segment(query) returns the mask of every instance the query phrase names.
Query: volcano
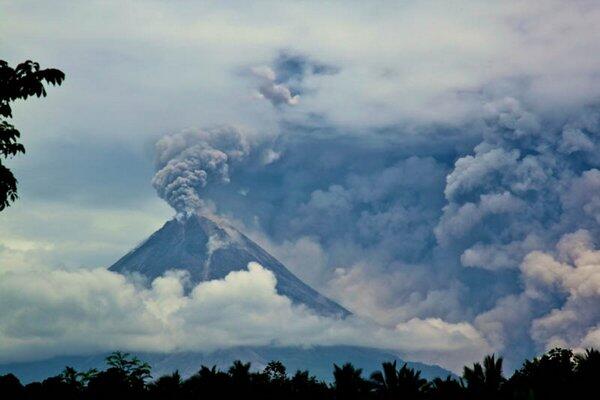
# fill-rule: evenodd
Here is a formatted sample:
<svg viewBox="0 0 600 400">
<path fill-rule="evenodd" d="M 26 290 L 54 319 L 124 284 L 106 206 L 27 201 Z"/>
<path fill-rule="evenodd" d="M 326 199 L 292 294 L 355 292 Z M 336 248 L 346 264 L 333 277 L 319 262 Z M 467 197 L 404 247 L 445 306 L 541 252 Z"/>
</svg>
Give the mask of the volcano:
<svg viewBox="0 0 600 400">
<path fill-rule="evenodd" d="M 217 218 L 194 214 L 172 219 L 141 244 L 123 257 L 110 267 L 111 271 L 126 274 L 138 273 L 152 280 L 163 275 L 168 270 L 186 270 L 189 274 L 191 283 L 195 285 L 203 281 L 221 279 L 232 271 L 245 270 L 249 262 L 257 262 L 273 273 L 277 280 L 277 290 L 279 294 L 287 297 L 295 304 L 302 304 L 323 316 L 344 318 L 351 313 L 335 302 L 322 295 L 295 276 L 280 262 L 257 244 L 229 224 Z"/>
<path fill-rule="evenodd" d="M 224 278 L 229 272 L 247 269 L 248 262 L 256 261 L 276 276 L 278 293 L 291 299 L 293 303 L 305 305 L 320 315 L 339 318 L 350 315 L 349 311 L 333 301 L 323 296 L 296 277 L 280 262 L 258 245 L 229 224 L 215 217 L 189 215 L 170 220 L 160 229 L 109 268 L 113 271 L 125 274 L 139 273 L 151 280 L 163 275 L 168 270 L 177 269 L 187 271 L 193 284 L 208 280 Z M 379 369 L 382 362 L 396 360 L 401 365 L 405 362 L 396 351 L 355 346 L 283 346 L 261 346 L 242 346 L 226 348 L 208 352 L 189 351 L 168 353 L 157 352 L 135 353 L 139 358 L 149 362 L 153 369 L 154 376 L 180 371 L 184 378 L 198 371 L 200 365 L 214 365 L 227 369 L 235 359 L 251 363 L 254 369 L 261 370 L 270 360 L 280 360 L 292 371 L 299 369 L 308 369 L 320 379 L 330 382 L 332 365 L 350 362 L 368 372 Z M 106 353 L 85 355 L 61 355 L 48 359 L 26 362 L 0 364 L 0 375 L 9 372 L 14 373 L 24 382 L 38 381 L 59 374 L 66 364 L 80 370 L 86 370 L 91 368 L 104 369 Z M 407 361 L 409 367 L 419 369 L 426 378 L 443 377 L 453 374 L 438 366 Z"/>
</svg>

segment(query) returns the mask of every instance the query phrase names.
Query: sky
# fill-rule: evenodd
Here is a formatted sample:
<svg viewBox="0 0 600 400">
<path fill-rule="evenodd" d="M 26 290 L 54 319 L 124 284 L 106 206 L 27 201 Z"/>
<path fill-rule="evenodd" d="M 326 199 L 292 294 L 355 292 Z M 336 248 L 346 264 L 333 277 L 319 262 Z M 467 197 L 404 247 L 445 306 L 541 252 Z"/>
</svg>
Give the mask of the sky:
<svg viewBox="0 0 600 400">
<path fill-rule="evenodd" d="M 600 347 L 600 247 L 600 163 L 596 156 L 600 140 L 600 5 L 593 1 L 483 2 L 338 2 L 0 1 L 0 57 L 14 64 L 29 58 L 66 72 L 64 85 L 50 89 L 47 98 L 15 103 L 13 123 L 21 130 L 27 153 L 8 162 L 19 180 L 20 199 L 0 215 L 0 304 L 13 304 L 0 310 L 0 349 L 6 362 L 69 352 L 83 353 L 120 347 L 143 350 L 208 349 L 238 344 L 301 344 L 346 343 L 394 348 L 409 357 L 454 369 L 493 351 L 506 357 L 508 368 L 551 347 Z M 228 220 L 278 258 L 299 277 L 356 314 L 346 323 L 314 316 L 273 292 L 273 277 L 259 266 L 217 282 L 199 284 L 191 298 L 180 290 L 185 277 L 175 272 L 144 288 L 105 269 L 175 215 L 195 209 L 216 214 Z M 208 325 L 199 315 L 214 315 L 225 304 L 235 304 L 197 341 L 183 334 Z M 281 317 L 277 326 L 238 318 L 254 309 Z M 243 335 L 231 324 L 234 319 L 246 328 Z M 39 318 L 23 320 L 32 311 Z"/>
</svg>

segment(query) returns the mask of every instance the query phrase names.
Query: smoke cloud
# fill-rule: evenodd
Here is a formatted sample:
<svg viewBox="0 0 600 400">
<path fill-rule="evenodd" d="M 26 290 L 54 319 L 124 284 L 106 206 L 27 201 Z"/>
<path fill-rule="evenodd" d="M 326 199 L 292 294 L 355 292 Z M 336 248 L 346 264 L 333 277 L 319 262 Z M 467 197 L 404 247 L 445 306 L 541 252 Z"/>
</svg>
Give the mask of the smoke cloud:
<svg viewBox="0 0 600 400">
<path fill-rule="evenodd" d="M 211 205 L 201 198 L 201 193 L 208 183 L 229 184 L 231 167 L 249 155 L 250 146 L 243 132 L 237 128 L 229 126 L 206 130 L 189 131 L 165 136 L 156 143 L 156 171 L 152 183 L 160 197 L 167 201 L 178 213 L 189 213 L 208 209 Z"/>
<path fill-rule="evenodd" d="M 292 106 L 298 104 L 300 96 L 297 94 L 293 95 L 289 87 L 281 83 L 277 83 L 276 79 L 277 79 L 275 72 L 268 66 L 263 66 L 261 67 L 255 67 L 251 69 L 252 74 L 260 81 L 258 89 L 259 96 L 270 101 L 274 106 L 278 106 L 284 104 Z"/>
<path fill-rule="evenodd" d="M 258 97 L 270 101 L 273 106 L 277 107 L 283 105 L 294 106 L 300 102 L 300 94 L 307 90 L 302 83 L 308 77 L 322 75 L 333 75 L 339 72 L 339 68 L 330 65 L 315 61 L 310 58 L 303 55 L 286 52 L 280 52 L 271 65 L 255 66 L 250 69 L 251 74 L 258 83 Z"/>
<path fill-rule="evenodd" d="M 516 98 L 504 97 L 486 102 L 477 122 L 463 128 L 468 131 L 455 136 L 450 128 L 425 128 L 391 140 L 383 135 L 334 132 L 315 137 L 309 127 L 281 125 L 282 132 L 275 140 L 278 155 L 272 164 L 250 164 L 247 157 L 229 178 L 247 185 L 244 202 L 237 201 L 226 186 L 214 186 L 208 197 L 218 202 L 217 212 L 226 214 L 300 276 L 359 315 L 369 315 L 388 328 L 415 319 L 437 319 L 450 323 L 469 323 L 499 352 L 510 347 L 509 364 L 560 341 L 579 344 L 586 335 L 550 334 L 553 325 L 545 322 L 549 315 L 575 315 L 573 310 L 559 313 L 570 301 L 564 291 L 532 298 L 530 288 L 523 289 L 522 282 L 532 280 L 523 274 L 532 254 L 553 253 L 564 236 L 583 228 L 593 237 L 600 234 L 600 174 L 594 153 L 598 150 L 599 114 L 594 106 L 555 119 L 533 111 Z M 600 320 L 593 315 L 581 319 L 581 331 L 589 332 Z"/>
<path fill-rule="evenodd" d="M 369 315 L 388 330 L 418 321 L 441 321 L 445 324 L 467 324 L 499 352 L 510 347 L 509 363 L 552 345 L 580 346 L 600 336 L 594 329 L 600 319 L 595 313 L 582 311 L 596 299 L 578 294 L 575 279 L 584 270 L 581 257 L 566 256 L 568 246 L 586 249 L 587 259 L 595 250 L 590 238 L 600 234 L 600 163 L 594 155 L 599 150 L 600 118 L 596 107 L 588 107 L 560 118 L 550 118 L 532 110 L 512 96 L 487 101 L 477 122 L 466 128 L 475 132 L 454 136 L 448 128 L 429 128 L 392 140 L 377 135 L 333 132 L 316 138 L 309 127 L 281 124 L 281 134 L 270 138 L 251 138 L 239 129 L 229 127 L 168 135 L 157 143 L 157 172 L 152 183 L 160 195 L 179 212 L 207 210 L 227 216 L 310 284 L 360 315 Z M 432 140 L 444 134 L 453 146 Z M 352 167 L 356 159 L 364 160 L 359 167 Z M 570 261 L 573 274 L 564 264 Z"/>
</svg>

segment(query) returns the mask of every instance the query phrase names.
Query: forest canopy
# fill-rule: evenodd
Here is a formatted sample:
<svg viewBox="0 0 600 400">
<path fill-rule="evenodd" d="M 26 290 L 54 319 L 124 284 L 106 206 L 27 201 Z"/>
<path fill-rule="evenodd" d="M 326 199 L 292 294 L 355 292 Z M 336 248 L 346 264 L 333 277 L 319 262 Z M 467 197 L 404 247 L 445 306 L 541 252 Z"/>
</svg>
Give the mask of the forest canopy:
<svg viewBox="0 0 600 400">
<path fill-rule="evenodd" d="M 420 372 L 395 362 L 384 362 L 380 371 L 364 376 L 363 371 L 351 364 L 333 365 L 333 380 L 329 383 L 320 381 L 308 371 L 299 370 L 290 374 L 280 361 L 271 361 L 261 370 L 252 369 L 250 364 L 237 360 L 226 370 L 204 366 L 185 380 L 178 371 L 152 379 L 150 365 L 128 353 L 116 352 L 106 358 L 107 368 L 103 370 L 78 371 L 67 366 L 60 375 L 24 385 L 12 373 L 0 377 L 0 399 L 113 399 L 117 398 L 140 399 L 193 399 L 234 398 L 287 399 L 336 399 L 341 400 L 376 399 L 463 399 L 467 400 L 484 399 L 548 399 L 589 398 L 589 394 L 597 391 L 597 379 L 600 374 L 600 351 L 589 349 L 579 355 L 568 349 L 557 348 L 526 362 L 508 378 L 503 373 L 503 360 L 493 355 L 485 357 L 482 363 L 465 366 L 461 377 L 450 376 L 428 380 L 421 377 Z"/>
</svg>

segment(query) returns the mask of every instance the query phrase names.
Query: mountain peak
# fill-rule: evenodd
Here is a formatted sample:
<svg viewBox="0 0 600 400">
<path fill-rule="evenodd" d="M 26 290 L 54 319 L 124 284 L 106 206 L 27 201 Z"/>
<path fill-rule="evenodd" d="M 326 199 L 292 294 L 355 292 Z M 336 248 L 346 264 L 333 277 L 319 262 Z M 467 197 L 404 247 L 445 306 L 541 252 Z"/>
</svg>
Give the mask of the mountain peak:
<svg viewBox="0 0 600 400">
<path fill-rule="evenodd" d="M 320 294 L 296 277 L 280 262 L 257 244 L 223 220 L 217 217 L 195 214 L 182 214 L 167 222 L 139 246 L 124 256 L 109 268 L 112 271 L 123 273 L 138 273 L 152 280 L 162 275 L 168 270 L 175 269 L 188 271 L 193 284 L 208 280 L 221 279 L 232 271 L 245 270 L 249 262 L 257 262 L 274 274 L 277 280 L 277 290 L 279 294 L 287 296 L 296 304 L 303 304 L 322 315 L 341 317 L 349 316 L 350 312 L 331 300 Z"/>
</svg>

